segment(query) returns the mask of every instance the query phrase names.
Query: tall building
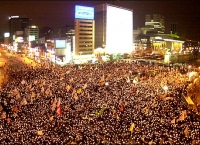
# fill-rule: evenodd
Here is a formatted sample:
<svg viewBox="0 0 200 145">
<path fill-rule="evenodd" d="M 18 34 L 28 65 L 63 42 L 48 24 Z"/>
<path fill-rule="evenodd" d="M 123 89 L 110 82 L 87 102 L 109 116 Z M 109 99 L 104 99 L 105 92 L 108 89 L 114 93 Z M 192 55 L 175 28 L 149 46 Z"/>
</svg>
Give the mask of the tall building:
<svg viewBox="0 0 200 145">
<path fill-rule="evenodd" d="M 106 52 L 106 53 L 110 54 L 117 53 L 127 53 L 132 51 L 133 47 L 133 11 L 125 8 L 115 6 L 108 4 L 103 4 L 94 7 L 95 9 L 95 48 L 100 47 L 101 47 L 105 48 Z"/>
<path fill-rule="evenodd" d="M 75 8 L 75 52 L 73 52 L 73 54 L 78 55 L 82 55 L 93 54 L 94 52 L 94 34 L 95 28 L 94 13 L 94 9 L 93 7 L 89 7 L 81 6 L 76 5 Z"/>
<path fill-rule="evenodd" d="M 70 26 L 66 26 L 65 29 L 66 27 L 66 34 L 67 42 L 70 44 L 71 50 L 72 53 L 74 50 L 74 45 L 75 41 L 74 43 L 75 38 L 74 40 L 75 36 L 75 32 L 74 27 Z"/>
<path fill-rule="evenodd" d="M 145 18 L 145 27 L 147 27 L 151 29 L 153 33 L 154 31 L 160 33 L 158 34 L 165 33 L 165 27 L 164 22 L 165 24 L 164 18 L 165 17 L 158 14 L 152 14 L 154 15 L 147 14 Z"/>
<path fill-rule="evenodd" d="M 34 41 L 38 42 L 39 36 L 39 31 L 38 26 L 30 26 L 27 28 L 25 28 L 25 34 L 27 37 L 29 42 L 30 41 Z"/>
<path fill-rule="evenodd" d="M 11 43 L 12 43 L 14 39 L 13 38 L 13 34 L 14 36 L 17 31 L 19 32 L 19 31 L 23 32 L 23 37 L 25 37 L 25 32 L 24 34 L 25 28 L 29 28 L 28 27 L 31 23 L 30 19 L 27 17 L 14 16 L 10 16 L 9 19 L 9 23 L 10 27 L 9 25 L 10 31 L 10 39 Z"/>
</svg>

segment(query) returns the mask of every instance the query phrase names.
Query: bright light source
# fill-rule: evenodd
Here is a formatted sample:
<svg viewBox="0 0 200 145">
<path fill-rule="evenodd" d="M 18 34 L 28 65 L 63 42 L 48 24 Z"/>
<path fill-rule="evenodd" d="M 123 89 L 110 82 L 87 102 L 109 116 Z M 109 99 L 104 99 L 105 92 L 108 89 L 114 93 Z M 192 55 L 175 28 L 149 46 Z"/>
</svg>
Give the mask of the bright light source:
<svg viewBox="0 0 200 145">
<path fill-rule="evenodd" d="M 169 87 L 165 86 L 162 88 L 166 91 L 169 89 L 167 88 Z"/>
<path fill-rule="evenodd" d="M 134 79 L 133 82 L 135 84 L 138 82 Z"/>
<path fill-rule="evenodd" d="M 190 72 L 189 75 L 189 82 L 194 74 L 194 72 Z"/>
<path fill-rule="evenodd" d="M 5 32 L 4 35 L 5 38 L 10 37 L 10 33 L 9 32 Z"/>
<path fill-rule="evenodd" d="M 9 19 L 15 18 L 19 18 L 19 16 L 10 16 Z"/>
<path fill-rule="evenodd" d="M 29 35 L 29 41 L 35 41 L 35 35 Z"/>
<path fill-rule="evenodd" d="M 23 37 L 18 37 L 14 40 L 17 42 L 23 42 L 23 40 L 24 42 Z"/>
<path fill-rule="evenodd" d="M 33 25 L 35 26 L 30 26 L 30 28 L 37 28 L 37 26 Z"/>
<path fill-rule="evenodd" d="M 128 10 L 120 8 L 107 5 L 107 25 L 106 30 L 107 28 L 106 37 L 106 53 L 110 54 L 115 53 L 128 53 L 132 51 L 133 37 L 133 12 L 130 10 Z"/>
</svg>

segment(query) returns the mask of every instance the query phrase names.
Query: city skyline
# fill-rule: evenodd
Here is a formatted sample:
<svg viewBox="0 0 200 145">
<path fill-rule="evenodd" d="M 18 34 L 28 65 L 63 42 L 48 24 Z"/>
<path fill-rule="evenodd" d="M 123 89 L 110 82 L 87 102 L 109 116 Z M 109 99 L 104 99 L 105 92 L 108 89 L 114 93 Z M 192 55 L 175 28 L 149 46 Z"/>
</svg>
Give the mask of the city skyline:
<svg viewBox="0 0 200 145">
<path fill-rule="evenodd" d="M 74 21 L 75 5 L 93 6 L 105 3 L 113 4 L 119 6 L 133 10 L 133 29 L 137 29 L 137 28 L 145 26 L 145 14 L 159 14 L 165 17 L 165 21 L 166 33 L 170 33 L 170 25 L 176 23 L 181 25 L 184 30 L 186 34 L 186 38 L 194 40 L 200 40 L 200 18 L 199 14 L 200 10 L 198 8 L 200 5 L 197 1 L 181 1 L 181 3 L 178 1 L 119 1 L 0 1 L 0 37 L 3 37 L 3 33 L 9 30 L 9 21 L 8 17 L 12 15 L 26 16 L 32 19 L 32 24 L 39 26 L 39 28 L 48 27 L 63 27 L 67 25 L 72 25 L 73 27 Z"/>
</svg>

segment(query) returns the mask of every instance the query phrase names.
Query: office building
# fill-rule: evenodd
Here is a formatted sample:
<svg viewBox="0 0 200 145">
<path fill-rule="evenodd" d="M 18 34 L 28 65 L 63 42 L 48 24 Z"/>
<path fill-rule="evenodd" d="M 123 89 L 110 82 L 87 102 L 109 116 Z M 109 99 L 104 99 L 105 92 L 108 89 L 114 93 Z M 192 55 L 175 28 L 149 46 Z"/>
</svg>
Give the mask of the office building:
<svg viewBox="0 0 200 145">
<path fill-rule="evenodd" d="M 95 28 L 94 13 L 94 9 L 93 7 L 89 7 L 81 6 L 76 5 L 75 8 L 75 44 L 75 52 L 72 53 L 75 55 L 84 55 L 93 54 L 94 52 L 94 34 Z"/>
<path fill-rule="evenodd" d="M 30 19 L 27 17 L 14 16 L 10 16 L 9 19 L 9 23 L 10 27 L 9 25 L 10 31 L 10 41 L 12 44 L 14 39 L 13 36 L 15 35 L 19 35 L 18 31 L 19 33 L 20 31 L 20 35 L 23 37 L 25 37 L 25 32 L 24 34 L 25 28 L 29 28 L 28 27 L 31 23 Z M 23 35 L 22 33 L 23 31 Z"/>
<path fill-rule="evenodd" d="M 164 16 L 158 15 L 160 14 L 156 14 L 150 15 L 152 14 L 147 14 L 145 18 L 145 26 L 146 28 L 150 28 L 152 30 L 148 32 L 153 32 L 151 33 L 155 32 L 161 34 L 165 33 Z"/>
<path fill-rule="evenodd" d="M 35 25 L 31 26 L 27 27 L 29 28 L 25 28 L 25 34 L 28 39 L 29 43 L 30 41 L 34 41 L 38 42 L 39 36 L 39 31 L 38 26 L 33 26 Z"/>
<path fill-rule="evenodd" d="M 117 53 L 128 53 L 132 51 L 133 47 L 133 11 L 125 8 L 115 6 L 108 4 L 103 4 L 94 7 L 95 9 L 95 48 L 101 47 L 105 49 L 106 53 L 110 54 Z"/>
</svg>

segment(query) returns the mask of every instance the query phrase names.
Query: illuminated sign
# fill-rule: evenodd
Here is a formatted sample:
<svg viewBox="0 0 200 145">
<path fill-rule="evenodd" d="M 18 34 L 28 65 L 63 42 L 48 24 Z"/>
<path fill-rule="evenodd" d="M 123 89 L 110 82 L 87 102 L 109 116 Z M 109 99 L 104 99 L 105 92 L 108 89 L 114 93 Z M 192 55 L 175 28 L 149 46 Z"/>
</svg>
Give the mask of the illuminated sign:
<svg viewBox="0 0 200 145">
<path fill-rule="evenodd" d="M 5 32 L 7 33 L 4 33 L 4 36 L 5 38 L 10 37 L 10 33 L 9 32 Z"/>
<path fill-rule="evenodd" d="M 66 48 L 66 40 L 55 40 L 55 44 L 56 48 Z"/>
<path fill-rule="evenodd" d="M 24 42 L 23 37 L 17 37 L 15 40 L 15 42 L 23 42 L 23 40 Z"/>
<path fill-rule="evenodd" d="M 19 18 L 19 16 L 10 16 L 9 19 L 15 18 Z"/>
<path fill-rule="evenodd" d="M 35 41 L 35 35 L 29 35 L 29 41 Z"/>
<path fill-rule="evenodd" d="M 106 53 L 110 54 L 115 53 L 126 53 L 131 52 L 133 48 L 132 43 L 133 45 L 133 12 L 130 10 L 125 9 L 111 6 L 109 5 L 107 5 L 107 11 L 106 30 Z"/>
<path fill-rule="evenodd" d="M 89 7 L 76 5 L 75 8 L 75 18 L 78 19 L 88 19 L 93 20 L 94 18 L 94 8 L 93 7 Z"/>
</svg>

